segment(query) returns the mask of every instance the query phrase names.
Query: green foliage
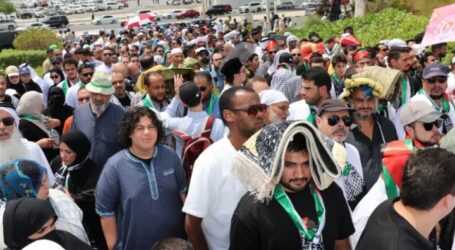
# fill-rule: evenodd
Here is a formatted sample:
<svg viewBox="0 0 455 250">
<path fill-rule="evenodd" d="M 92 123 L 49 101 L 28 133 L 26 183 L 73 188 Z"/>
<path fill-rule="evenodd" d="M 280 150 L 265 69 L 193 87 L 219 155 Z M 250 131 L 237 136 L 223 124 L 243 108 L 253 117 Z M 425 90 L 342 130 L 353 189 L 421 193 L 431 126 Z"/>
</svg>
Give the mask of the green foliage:
<svg viewBox="0 0 455 250">
<path fill-rule="evenodd" d="M 344 26 L 353 26 L 357 39 L 361 42 L 363 46 L 373 46 L 381 40 L 388 39 L 399 38 L 405 40 L 414 37 L 417 33 L 424 32 L 426 26 L 429 20 L 429 16 L 417 16 L 407 12 L 389 8 L 382 11 L 376 14 L 368 14 L 363 17 L 342 20 L 334 22 L 325 22 L 318 24 L 310 25 L 304 24 L 303 28 L 291 30 L 291 32 L 301 38 L 307 37 L 308 33 L 313 31 L 318 32 L 324 40 L 330 36 L 338 36 L 342 33 Z"/>
<path fill-rule="evenodd" d="M 8 0 L 0 0 L 0 13 L 3 13 L 8 14 L 12 13 L 16 11 L 16 9 L 13 3 L 12 3 Z"/>
<path fill-rule="evenodd" d="M 45 50 L 24 50 L 4 49 L 0 54 L 0 68 L 6 69 L 5 68 L 10 65 L 15 65 L 17 66 L 25 62 L 32 66 L 35 70 L 36 69 L 41 66 L 47 55 Z"/>
<path fill-rule="evenodd" d="M 59 46 L 59 47 L 63 47 L 63 43 L 56 35 L 56 34 L 49 29 L 29 28 L 24 31 L 20 32 L 16 38 L 13 43 L 14 47 L 19 50 L 46 50 L 51 44 L 55 44 Z"/>
</svg>

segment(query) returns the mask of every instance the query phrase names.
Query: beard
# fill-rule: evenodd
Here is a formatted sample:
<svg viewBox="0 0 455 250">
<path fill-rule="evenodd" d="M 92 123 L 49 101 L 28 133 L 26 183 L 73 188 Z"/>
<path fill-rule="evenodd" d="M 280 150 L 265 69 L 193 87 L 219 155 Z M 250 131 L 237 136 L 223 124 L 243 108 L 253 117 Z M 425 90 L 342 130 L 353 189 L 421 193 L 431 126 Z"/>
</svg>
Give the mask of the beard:
<svg viewBox="0 0 455 250">
<path fill-rule="evenodd" d="M 91 100 L 90 99 L 90 104 L 92 111 L 96 114 L 101 115 L 107 108 L 109 104 L 109 102 L 101 104 L 97 104 L 95 103 Z"/>
<path fill-rule="evenodd" d="M 282 121 L 284 120 L 280 118 L 276 113 L 271 110 L 269 113 L 269 114 L 268 118 L 271 123 Z"/>
<path fill-rule="evenodd" d="M 444 94 L 440 94 L 442 95 L 430 95 L 430 97 L 434 100 L 438 100 L 443 98 L 444 96 Z"/>
<path fill-rule="evenodd" d="M 16 128 L 15 128 L 12 133 L 10 138 L 6 140 L 0 141 L 0 165 L 1 165 L 7 162 L 20 158 L 27 158 L 27 152 L 23 145 L 21 140 L 22 136 L 18 129 Z"/>
</svg>

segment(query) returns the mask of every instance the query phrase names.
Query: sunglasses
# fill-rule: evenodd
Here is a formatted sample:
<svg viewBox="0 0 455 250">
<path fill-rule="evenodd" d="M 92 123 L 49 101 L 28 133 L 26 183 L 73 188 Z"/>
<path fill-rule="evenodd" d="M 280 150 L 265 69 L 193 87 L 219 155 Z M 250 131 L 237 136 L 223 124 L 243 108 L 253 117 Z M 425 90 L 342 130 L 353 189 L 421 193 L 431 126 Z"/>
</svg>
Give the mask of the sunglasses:
<svg viewBox="0 0 455 250">
<path fill-rule="evenodd" d="M 13 117 L 6 117 L 2 119 L 0 121 L 1 122 L 5 125 L 3 126 L 10 126 L 14 124 L 15 120 Z"/>
<path fill-rule="evenodd" d="M 275 51 L 268 51 L 268 54 L 275 54 Z"/>
<path fill-rule="evenodd" d="M 88 77 L 92 77 L 93 75 L 93 73 L 85 73 L 80 75 L 83 75 L 81 76 Z"/>
<path fill-rule="evenodd" d="M 248 115 L 249 116 L 255 117 L 259 112 L 262 113 L 263 113 L 267 110 L 268 106 L 265 104 L 258 104 L 256 105 L 252 105 L 247 108 L 243 109 L 230 109 L 231 111 L 238 112 L 246 112 Z"/>
<path fill-rule="evenodd" d="M 431 84 L 435 84 L 436 82 L 436 81 L 440 83 L 446 83 L 448 78 L 447 76 L 435 76 L 430 78 L 429 79 L 428 77 L 427 82 Z"/>
<path fill-rule="evenodd" d="M 204 87 L 199 87 L 199 88 L 201 92 L 205 92 L 207 89 L 207 87 L 203 86 Z"/>
<path fill-rule="evenodd" d="M 340 118 L 340 117 L 336 115 L 332 115 L 328 117 L 328 125 L 333 126 L 337 125 L 338 124 L 340 120 L 342 120 L 345 126 L 350 127 L 353 123 L 353 119 L 349 116 L 344 116 Z"/>
<path fill-rule="evenodd" d="M 293 57 L 297 56 L 300 57 L 302 55 L 299 53 L 297 54 L 292 54 Z"/>
<path fill-rule="evenodd" d="M 433 129 L 433 125 L 434 126 L 439 129 L 442 125 L 443 121 L 442 119 L 439 119 L 435 121 L 430 123 L 422 123 L 425 130 L 427 131 L 431 131 Z"/>
<path fill-rule="evenodd" d="M 52 80 L 53 79 L 57 79 L 61 77 L 58 75 L 51 75 Z"/>
</svg>

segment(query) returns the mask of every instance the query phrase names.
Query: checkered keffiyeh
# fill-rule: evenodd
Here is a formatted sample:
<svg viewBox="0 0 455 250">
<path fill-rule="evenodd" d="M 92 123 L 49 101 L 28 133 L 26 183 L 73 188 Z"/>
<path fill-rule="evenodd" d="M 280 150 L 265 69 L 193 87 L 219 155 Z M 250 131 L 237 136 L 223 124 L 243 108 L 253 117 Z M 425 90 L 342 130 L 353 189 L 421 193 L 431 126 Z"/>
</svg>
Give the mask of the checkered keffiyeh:
<svg viewBox="0 0 455 250">
<path fill-rule="evenodd" d="M 346 152 L 341 145 L 326 138 L 323 139 L 318 131 L 309 123 L 305 121 L 285 121 L 271 124 L 265 127 L 256 133 L 247 140 L 240 149 L 235 158 L 233 164 L 233 172 L 246 186 L 256 197 L 259 200 L 270 200 L 273 196 L 273 191 L 275 187 L 280 181 L 284 163 L 284 155 L 287 147 L 297 133 L 305 136 L 309 156 L 310 166 L 313 181 L 317 188 L 322 190 L 328 187 L 340 174 L 340 165 L 344 167 L 346 156 Z"/>
</svg>

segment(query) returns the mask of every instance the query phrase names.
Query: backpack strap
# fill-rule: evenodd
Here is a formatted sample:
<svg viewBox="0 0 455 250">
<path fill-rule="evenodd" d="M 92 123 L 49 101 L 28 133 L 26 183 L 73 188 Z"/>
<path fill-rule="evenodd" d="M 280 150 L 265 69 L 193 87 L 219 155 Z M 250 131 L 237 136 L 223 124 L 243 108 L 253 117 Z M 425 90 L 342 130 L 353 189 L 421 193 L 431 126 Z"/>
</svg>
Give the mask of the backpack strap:
<svg viewBox="0 0 455 250">
<path fill-rule="evenodd" d="M 170 132 L 172 133 L 170 134 L 177 136 L 177 137 L 182 139 L 185 142 L 192 139 L 193 138 L 184 132 L 180 130 L 174 130 Z"/>
<path fill-rule="evenodd" d="M 201 134 L 201 136 L 208 138 L 210 138 L 210 136 L 212 128 L 215 118 L 214 116 L 208 116 L 204 129 Z"/>
</svg>

